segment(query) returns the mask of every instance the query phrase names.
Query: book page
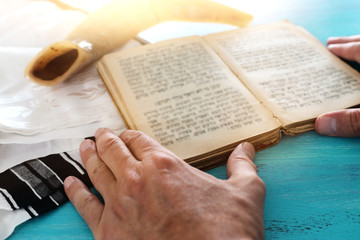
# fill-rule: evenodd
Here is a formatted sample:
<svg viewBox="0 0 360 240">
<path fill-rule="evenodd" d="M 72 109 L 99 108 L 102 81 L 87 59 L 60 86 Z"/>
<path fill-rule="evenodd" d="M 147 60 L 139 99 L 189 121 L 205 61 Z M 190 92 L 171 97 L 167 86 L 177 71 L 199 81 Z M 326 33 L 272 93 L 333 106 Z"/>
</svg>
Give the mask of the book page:
<svg viewBox="0 0 360 240">
<path fill-rule="evenodd" d="M 281 22 L 256 26 L 224 33 L 209 35 L 204 37 L 222 57 L 245 84 L 253 91 L 285 126 L 293 123 L 315 118 L 324 112 L 353 106 L 360 103 L 360 78 L 359 74 L 333 55 L 319 42 L 304 30 L 287 22 Z"/>
<path fill-rule="evenodd" d="M 253 136 L 279 128 L 279 123 L 275 121 L 270 113 L 238 80 L 210 47 L 199 37 L 190 37 L 177 40 L 170 40 L 145 46 L 120 54 L 109 54 L 102 61 L 108 70 L 108 75 L 105 79 L 113 79 L 113 83 L 107 83 L 108 86 L 113 84 L 113 96 L 126 120 L 131 128 L 143 131 L 159 141 L 164 146 L 168 148 L 184 159 L 196 156 Z M 120 90 L 115 92 L 115 88 Z"/>
</svg>

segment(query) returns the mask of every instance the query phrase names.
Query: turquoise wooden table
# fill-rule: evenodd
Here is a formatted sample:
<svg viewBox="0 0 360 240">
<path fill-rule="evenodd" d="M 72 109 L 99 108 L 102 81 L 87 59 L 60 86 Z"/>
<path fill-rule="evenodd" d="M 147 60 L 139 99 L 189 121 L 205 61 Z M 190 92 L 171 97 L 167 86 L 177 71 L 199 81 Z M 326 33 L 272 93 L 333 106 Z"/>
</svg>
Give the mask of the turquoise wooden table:
<svg viewBox="0 0 360 240">
<path fill-rule="evenodd" d="M 319 136 L 314 132 L 309 132 L 298 136 L 292 137 L 285 136 L 278 145 L 260 152 L 256 156 L 256 162 L 259 172 L 267 187 L 267 196 L 265 206 L 265 235 L 267 239 L 360 239 L 360 138 L 344 139 Z M 257 4 L 262 14 L 255 16 L 254 23 L 262 23 L 288 19 L 294 23 L 304 27 L 324 43 L 329 36 L 360 34 L 360 0 L 268 0 L 266 6 Z M 87 226 L 70 203 L 68 203 L 58 209 L 47 214 L 20 225 L 9 239 L 47 239 L 92 239 L 91 233 Z M 207 172 L 219 178 L 226 178 L 225 165 Z M 268 7 L 270 1 L 272 6 Z"/>
</svg>

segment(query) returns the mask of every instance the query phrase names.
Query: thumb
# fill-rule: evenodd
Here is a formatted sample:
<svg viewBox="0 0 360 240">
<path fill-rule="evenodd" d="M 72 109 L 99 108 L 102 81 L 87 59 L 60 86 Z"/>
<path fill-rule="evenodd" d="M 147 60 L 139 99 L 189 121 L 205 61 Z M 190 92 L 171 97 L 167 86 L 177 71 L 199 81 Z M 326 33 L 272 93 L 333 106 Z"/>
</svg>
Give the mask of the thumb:
<svg viewBox="0 0 360 240">
<path fill-rule="evenodd" d="M 257 170 L 256 166 L 253 161 L 254 161 L 255 153 L 255 149 L 252 144 L 248 143 L 249 142 L 244 142 L 237 146 L 232 153 L 229 158 L 227 165 L 227 172 L 229 179 L 232 179 L 244 176 L 251 174 L 257 174 Z"/>
<path fill-rule="evenodd" d="M 345 137 L 356 137 L 360 136 L 360 109 L 348 109 L 344 110 L 341 110 L 328 113 L 322 115 L 317 118 L 315 123 L 315 127 L 317 132 L 322 135 L 332 136 Z"/>
<path fill-rule="evenodd" d="M 354 61 L 358 61 L 356 62 L 360 63 L 360 42 L 350 42 L 346 43 L 332 44 L 328 45 L 328 49 L 334 54 L 338 56 L 347 60 Z"/>
</svg>

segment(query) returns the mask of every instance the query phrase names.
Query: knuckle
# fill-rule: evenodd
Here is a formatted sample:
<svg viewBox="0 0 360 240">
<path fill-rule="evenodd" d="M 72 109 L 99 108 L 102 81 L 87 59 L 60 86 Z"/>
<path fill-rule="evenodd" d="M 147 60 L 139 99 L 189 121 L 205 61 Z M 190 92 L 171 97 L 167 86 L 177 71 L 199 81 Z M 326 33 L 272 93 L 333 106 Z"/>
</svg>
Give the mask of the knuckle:
<svg viewBox="0 0 360 240">
<path fill-rule="evenodd" d="M 250 159 L 248 155 L 244 154 L 239 154 L 235 157 L 235 161 L 237 161 L 241 162 L 245 164 L 247 164 L 253 168 L 254 168 L 254 169 L 257 173 L 257 167 L 254 162 Z"/>
<path fill-rule="evenodd" d="M 121 139 L 128 145 L 132 145 L 137 141 L 145 136 L 145 134 L 139 131 L 133 130 L 125 130 L 120 136 Z"/>
<path fill-rule="evenodd" d="M 92 168 L 90 172 L 89 173 L 90 176 L 94 177 L 101 176 L 104 171 L 105 171 L 107 167 L 103 164 L 96 164 L 96 166 Z"/>
<path fill-rule="evenodd" d="M 112 148 L 113 148 L 118 145 L 119 141 L 119 139 L 114 137 L 108 137 L 106 138 L 101 140 L 97 146 L 97 150 L 99 154 L 100 155 L 104 154 L 106 151 Z"/>
<path fill-rule="evenodd" d="M 256 189 L 258 189 L 260 191 L 266 191 L 266 186 L 264 182 L 259 176 L 256 172 L 248 172 L 246 175 L 247 185 L 251 186 L 251 188 Z"/>
<path fill-rule="evenodd" d="M 123 169 L 121 180 L 117 182 L 117 187 L 118 189 L 122 189 L 127 195 L 134 196 L 139 196 L 141 192 L 143 192 L 144 187 L 145 187 L 143 174 L 141 167 L 139 167 L 135 165 L 129 165 Z"/>
<path fill-rule="evenodd" d="M 78 203 L 78 207 L 77 207 L 82 214 L 85 215 L 91 210 L 91 206 L 92 202 L 96 200 L 94 195 L 90 194 L 86 194 Z"/>
<path fill-rule="evenodd" d="M 124 173 L 124 178 L 126 182 L 127 185 L 132 188 L 141 185 L 141 178 L 137 172 L 133 170 L 126 170 Z"/>
<path fill-rule="evenodd" d="M 148 154 L 147 158 L 148 158 L 153 162 L 157 169 L 162 170 L 170 170 L 175 168 L 178 164 L 178 159 L 177 159 L 173 156 L 161 151 L 155 151 L 157 152 L 152 152 Z"/>
<path fill-rule="evenodd" d="M 359 111 L 358 109 L 350 111 L 349 117 L 350 115 L 350 126 L 349 126 L 352 132 L 356 135 L 360 135 L 360 110 Z"/>
<path fill-rule="evenodd" d="M 266 186 L 263 180 L 258 176 L 256 177 L 254 177 L 251 181 L 253 188 L 257 193 L 261 193 L 262 194 L 266 193 Z"/>
<path fill-rule="evenodd" d="M 257 177 L 258 178 L 254 179 L 255 184 L 261 191 L 265 192 L 266 190 L 266 186 L 263 180 L 257 175 Z"/>
</svg>

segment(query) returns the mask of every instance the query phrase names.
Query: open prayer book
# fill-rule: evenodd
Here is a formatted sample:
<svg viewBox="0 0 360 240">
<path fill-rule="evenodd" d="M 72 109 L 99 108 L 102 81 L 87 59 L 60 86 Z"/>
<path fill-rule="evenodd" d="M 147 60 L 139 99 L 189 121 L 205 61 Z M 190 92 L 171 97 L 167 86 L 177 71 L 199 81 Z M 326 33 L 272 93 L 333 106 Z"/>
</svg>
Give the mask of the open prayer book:
<svg viewBox="0 0 360 240">
<path fill-rule="evenodd" d="M 328 111 L 351 107 L 360 104 L 360 74 L 338 58 L 331 54 L 318 40 L 303 29 L 285 21 L 276 23 L 254 26 L 221 33 L 175 39 L 147 45 L 121 52 L 106 55 L 98 62 L 98 69 L 122 116 L 129 128 L 145 132 L 192 165 L 202 169 L 210 168 L 225 162 L 230 152 L 241 142 L 248 141 L 254 144 L 257 149 L 262 149 L 276 144 L 280 139 L 282 133 L 293 135 L 314 129 L 314 121 L 317 116 Z"/>
</svg>

